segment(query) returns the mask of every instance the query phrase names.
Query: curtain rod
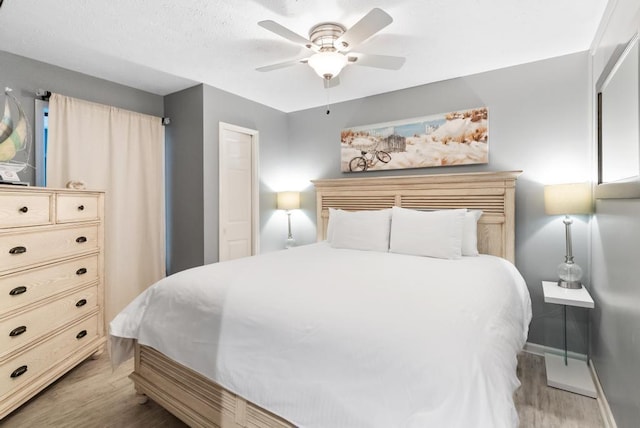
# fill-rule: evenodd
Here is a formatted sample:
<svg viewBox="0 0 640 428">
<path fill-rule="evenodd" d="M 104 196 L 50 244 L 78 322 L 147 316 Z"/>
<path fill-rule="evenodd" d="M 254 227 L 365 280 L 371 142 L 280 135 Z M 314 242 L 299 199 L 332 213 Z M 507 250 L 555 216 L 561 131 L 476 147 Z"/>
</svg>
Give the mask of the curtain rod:
<svg viewBox="0 0 640 428">
<path fill-rule="evenodd" d="M 50 91 L 40 88 L 38 88 L 35 93 L 36 96 L 41 98 L 44 101 L 48 101 L 52 94 Z M 171 121 L 172 120 L 168 117 L 162 117 L 161 120 L 162 125 L 165 126 L 170 125 Z M 0 0 L 0 6 L 2 2 L 2 1 L 3 0 Z"/>
</svg>

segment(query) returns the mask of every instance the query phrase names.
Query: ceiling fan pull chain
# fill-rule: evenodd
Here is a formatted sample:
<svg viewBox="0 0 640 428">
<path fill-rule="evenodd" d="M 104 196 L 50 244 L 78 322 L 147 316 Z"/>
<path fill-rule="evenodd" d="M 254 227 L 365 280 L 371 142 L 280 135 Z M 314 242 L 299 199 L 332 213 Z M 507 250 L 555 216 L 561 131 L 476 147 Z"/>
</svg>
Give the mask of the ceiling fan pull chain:
<svg viewBox="0 0 640 428">
<path fill-rule="evenodd" d="M 329 82 L 330 81 L 325 79 L 324 82 L 326 94 L 326 100 L 327 98 L 326 105 L 326 115 L 329 115 L 330 113 L 329 104 L 330 106 L 330 89 L 328 84 Z"/>
</svg>

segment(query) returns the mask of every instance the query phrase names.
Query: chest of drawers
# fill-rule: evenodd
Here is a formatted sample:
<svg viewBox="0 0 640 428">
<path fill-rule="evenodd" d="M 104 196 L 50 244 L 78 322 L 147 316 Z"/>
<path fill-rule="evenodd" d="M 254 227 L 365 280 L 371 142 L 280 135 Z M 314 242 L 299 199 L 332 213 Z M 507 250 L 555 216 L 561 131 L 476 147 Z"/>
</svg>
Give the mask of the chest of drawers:
<svg viewBox="0 0 640 428">
<path fill-rule="evenodd" d="M 104 196 L 102 192 L 0 185 L 0 419 L 22 404 L 86 358 L 103 352 L 106 343 L 104 315 Z"/>
</svg>

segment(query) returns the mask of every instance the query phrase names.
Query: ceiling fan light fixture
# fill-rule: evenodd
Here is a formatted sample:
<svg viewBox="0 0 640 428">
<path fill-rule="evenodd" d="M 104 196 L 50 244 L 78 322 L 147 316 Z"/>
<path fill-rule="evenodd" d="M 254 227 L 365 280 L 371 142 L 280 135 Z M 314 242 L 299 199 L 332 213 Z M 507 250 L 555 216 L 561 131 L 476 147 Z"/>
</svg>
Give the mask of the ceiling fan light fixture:
<svg viewBox="0 0 640 428">
<path fill-rule="evenodd" d="M 323 51 L 315 54 L 309 58 L 308 63 L 321 78 L 328 80 L 334 77 L 336 77 L 347 64 L 348 60 L 346 56 L 340 53 L 333 51 Z"/>
</svg>

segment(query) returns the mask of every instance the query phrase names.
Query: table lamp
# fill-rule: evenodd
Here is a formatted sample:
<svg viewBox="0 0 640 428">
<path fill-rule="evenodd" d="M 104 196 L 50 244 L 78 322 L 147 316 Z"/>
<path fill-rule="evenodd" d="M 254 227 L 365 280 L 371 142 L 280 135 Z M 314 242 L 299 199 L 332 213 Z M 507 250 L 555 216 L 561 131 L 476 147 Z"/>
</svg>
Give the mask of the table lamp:
<svg viewBox="0 0 640 428">
<path fill-rule="evenodd" d="M 569 216 L 571 214 L 588 214 L 592 213 L 592 195 L 590 183 L 571 183 L 567 184 L 548 185 L 544 187 L 544 195 L 545 213 L 548 215 L 565 215 L 564 222 L 565 226 L 566 246 L 566 250 L 565 261 L 558 266 L 558 286 L 571 289 L 578 289 L 582 287 L 581 280 L 583 271 L 580 266 L 574 262 L 572 253 L 571 230 L 571 225 L 573 221 Z"/>
<path fill-rule="evenodd" d="M 286 248 L 289 248 L 295 245 L 295 241 L 293 238 L 291 230 L 291 210 L 300 208 L 300 193 L 293 191 L 287 191 L 283 192 L 277 192 L 277 209 L 286 210 L 288 218 L 288 235 L 286 244 Z"/>
</svg>

